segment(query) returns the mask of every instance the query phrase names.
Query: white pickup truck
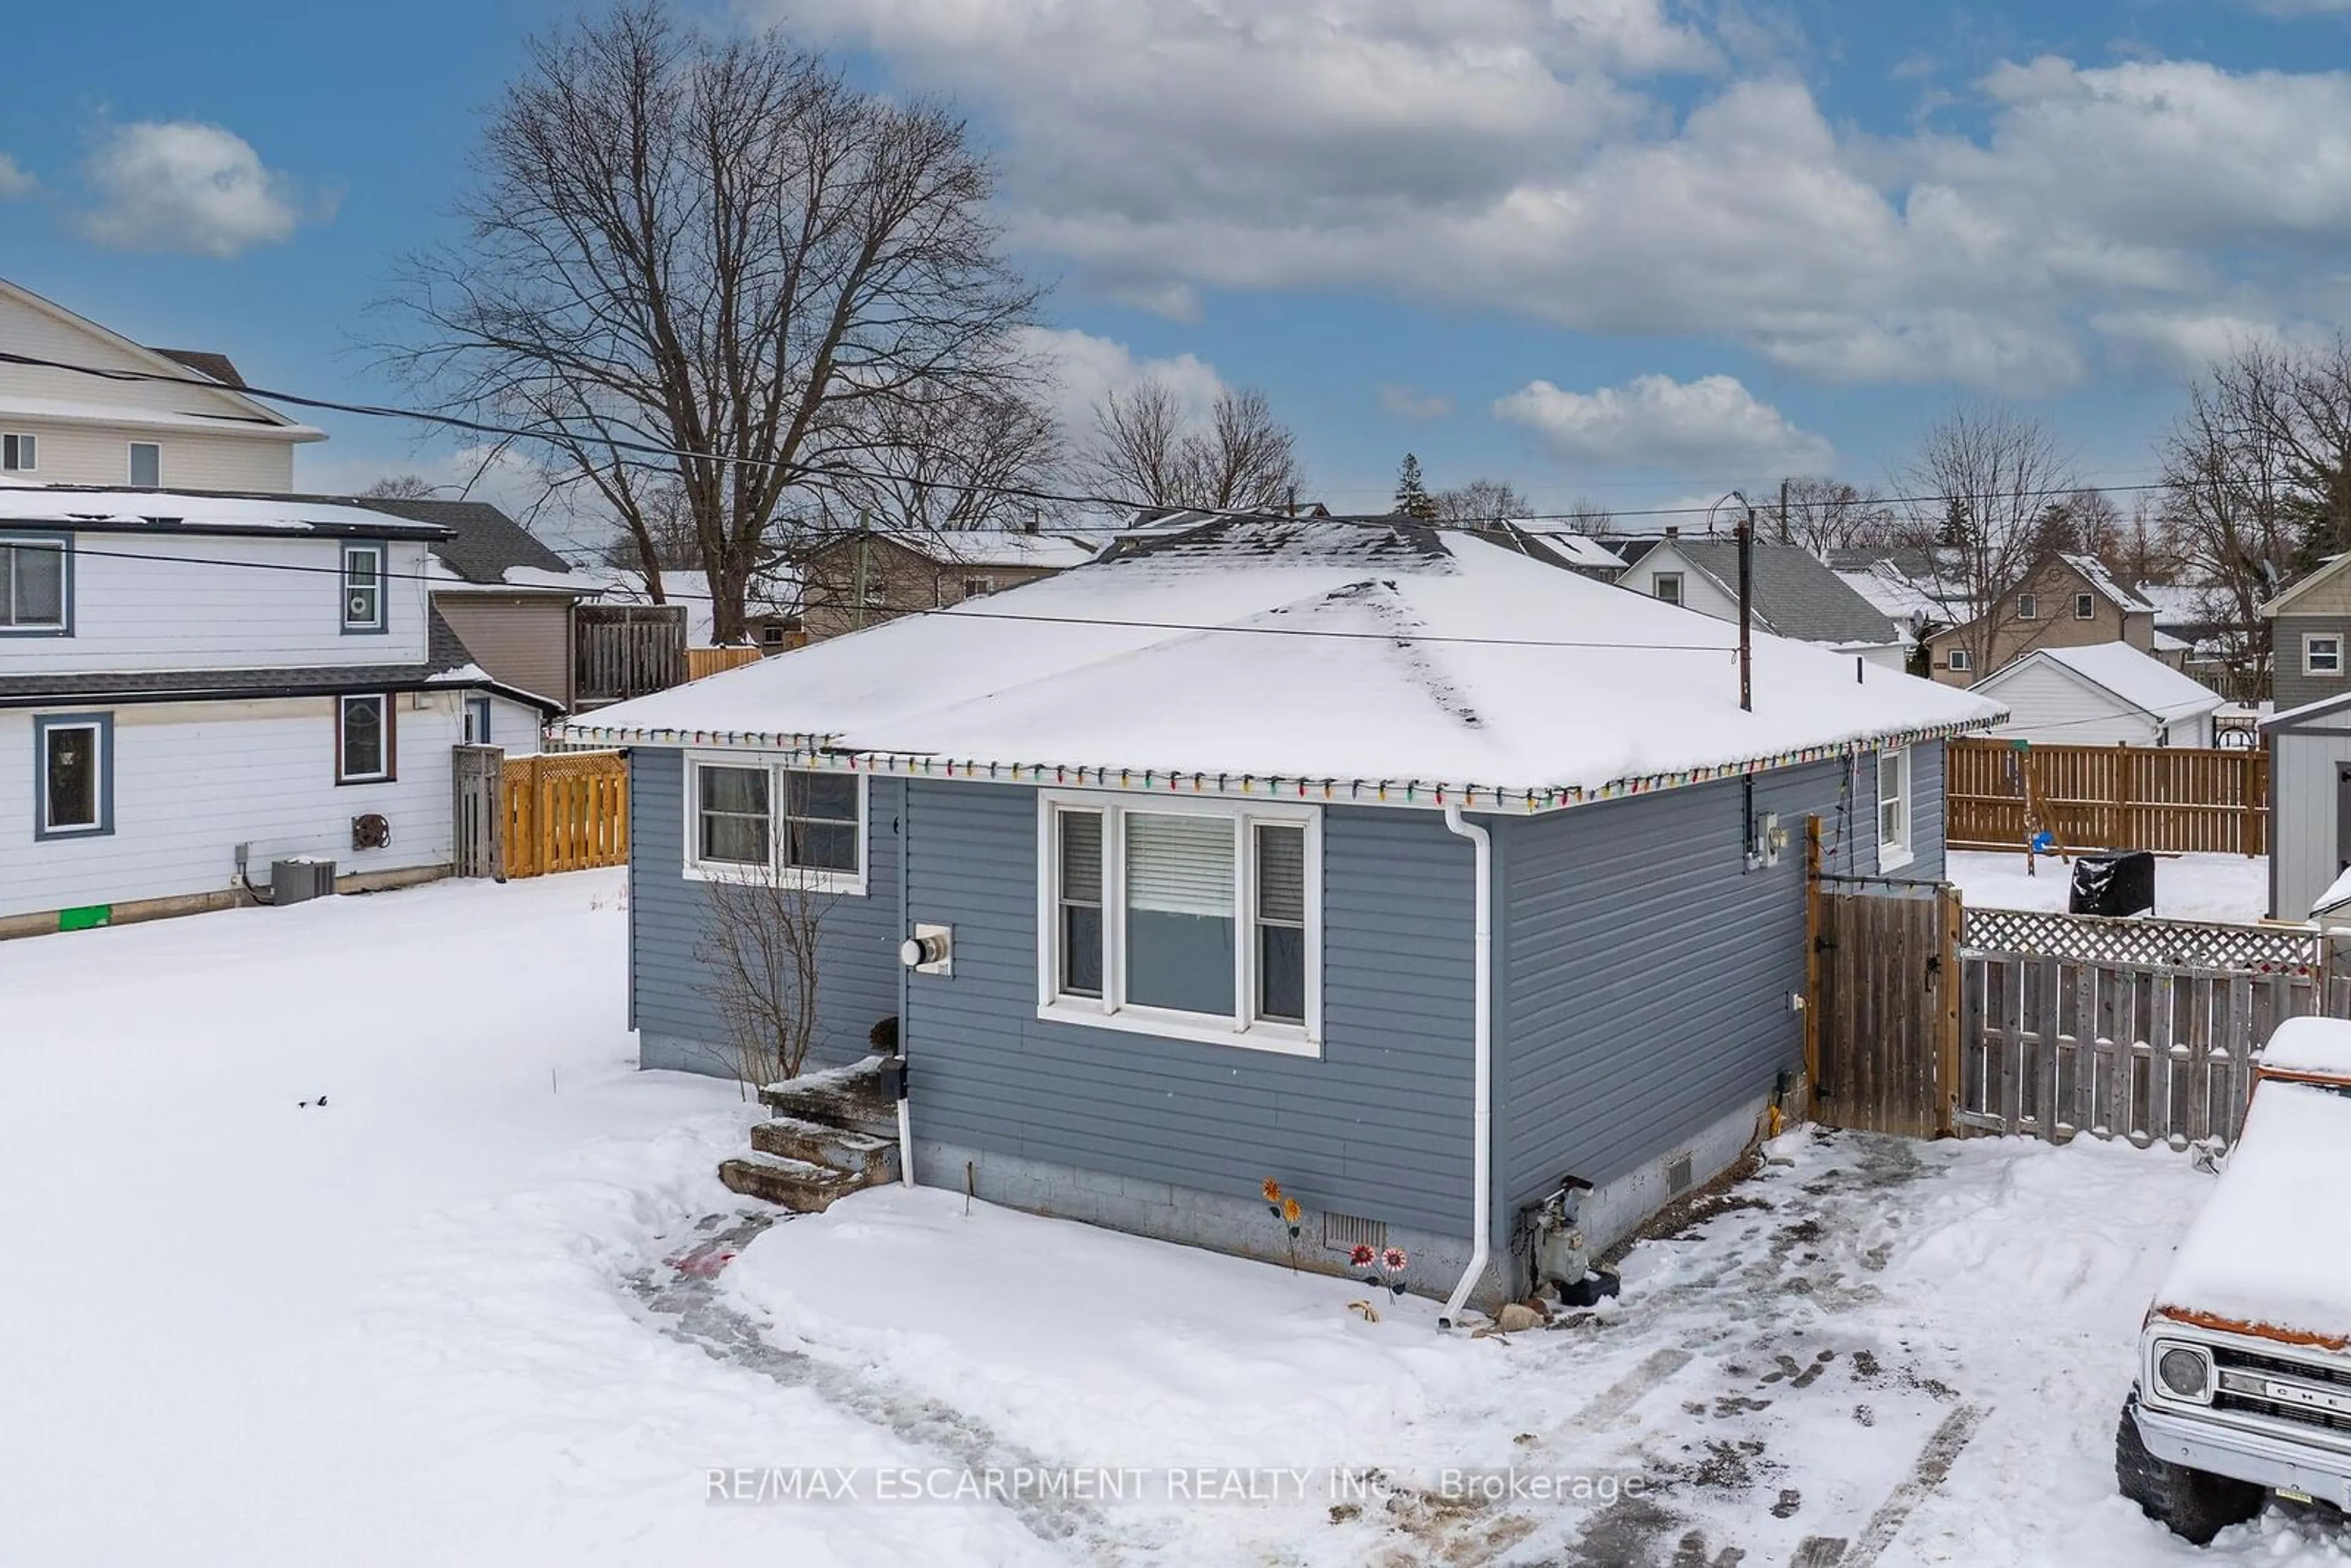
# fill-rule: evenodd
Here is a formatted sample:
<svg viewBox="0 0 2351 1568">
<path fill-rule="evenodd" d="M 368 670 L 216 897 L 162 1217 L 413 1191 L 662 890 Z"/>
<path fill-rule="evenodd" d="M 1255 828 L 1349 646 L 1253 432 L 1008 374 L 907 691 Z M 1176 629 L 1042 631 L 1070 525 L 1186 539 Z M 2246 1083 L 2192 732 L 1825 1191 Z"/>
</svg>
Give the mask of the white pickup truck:
<svg viewBox="0 0 2351 1568">
<path fill-rule="evenodd" d="M 2248 1116 L 2212 1195 L 2189 1229 L 2142 1326 L 2137 1385 L 2125 1405 L 2116 1444 L 2120 1490 L 2176 1533 L 2199 1544 L 2258 1513 L 2270 1492 L 2351 1511 L 2351 1021 L 2299 1018 L 2281 1025 L 2262 1054 Z"/>
</svg>

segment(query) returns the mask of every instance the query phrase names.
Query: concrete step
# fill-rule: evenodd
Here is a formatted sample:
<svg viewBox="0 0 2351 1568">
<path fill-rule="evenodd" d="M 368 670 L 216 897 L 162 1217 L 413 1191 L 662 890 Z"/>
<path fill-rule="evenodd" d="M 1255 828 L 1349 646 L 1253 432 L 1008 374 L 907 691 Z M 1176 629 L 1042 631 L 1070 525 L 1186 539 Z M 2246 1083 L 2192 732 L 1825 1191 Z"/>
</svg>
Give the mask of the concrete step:
<svg viewBox="0 0 2351 1568">
<path fill-rule="evenodd" d="M 718 1168 L 719 1178 L 731 1191 L 768 1201 L 801 1213 L 820 1213 L 837 1199 L 867 1185 L 860 1177 L 822 1166 L 755 1151 L 723 1161 Z"/>
<path fill-rule="evenodd" d="M 753 1126 L 751 1137 L 752 1147 L 758 1152 L 824 1166 L 860 1177 L 864 1185 L 877 1185 L 897 1179 L 900 1155 L 895 1139 L 794 1118 L 778 1118 Z"/>
<path fill-rule="evenodd" d="M 883 1091 L 881 1077 L 882 1057 L 870 1057 L 852 1066 L 821 1071 L 767 1085 L 758 1091 L 759 1099 L 776 1119 L 800 1122 L 893 1138 L 896 1131 L 896 1105 Z"/>
</svg>

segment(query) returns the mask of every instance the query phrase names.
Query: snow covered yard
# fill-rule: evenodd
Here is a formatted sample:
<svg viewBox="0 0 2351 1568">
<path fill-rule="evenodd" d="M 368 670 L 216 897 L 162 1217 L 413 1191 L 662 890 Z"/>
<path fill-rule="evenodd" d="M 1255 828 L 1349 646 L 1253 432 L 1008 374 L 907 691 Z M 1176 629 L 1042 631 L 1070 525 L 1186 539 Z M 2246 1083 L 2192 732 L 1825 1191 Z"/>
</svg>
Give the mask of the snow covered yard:
<svg viewBox="0 0 2351 1568">
<path fill-rule="evenodd" d="M 598 873 L 498 886 L 469 883 L 1 945 L 0 1183 L 0 1562 L 37 1563 L 1771 1563 L 2341 1562 L 2333 1522 L 2273 1511 L 2201 1554 L 2171 1541 L 2113 1494 L 2109 1449 L 2140 1310 L 2209 1181 L 2162 1153 L 1801 1135 L 1678 1236 L 1630 1255 L 1625 1300 L 1563 1327 L 1493 1341 L 1437 1334 L 1432 1302 L 1380 1300 L 1377 1323 L 1349 1311 L 1366 1288 L 897 1188 L 857 1196 L 820 1217 L 778 1220 L 723 1191 L 711 1172 L 754 1115 L 726 1085 L 632 1071 L 622 1010 L 620 879 Z M 1029 1486 L 990 1500 L 872 1500 L 883 1484 L 929 1493 L 967 1472 L 1142 1472 L 1125 1500 Z M 778 1474 L 845 1474 L 857 1500 L 778 1500 Z M 1567 1501 L 1476 1493 L 1568 1477 Z M 1374 1484 L 1333 1497 L 1333 1469 Z"/>
<path fill-rule="evenodd" d="M 2207 853 L 2157 856 L 2154 914 L 2162 918 L 2243 924 L 2262 921 L 2268 905 L 2268 858 Z M 2065 910 L 2073 869 L 2070 862 L 2053 856 L 2040 857 L 2034 873 L 2028 874 L 2022 852 L 1951 852 L 1947 856 L 1947 876 L 1961 888 L 1968 904 L 1979 907 L 2060 912 Z"/>
</svg>

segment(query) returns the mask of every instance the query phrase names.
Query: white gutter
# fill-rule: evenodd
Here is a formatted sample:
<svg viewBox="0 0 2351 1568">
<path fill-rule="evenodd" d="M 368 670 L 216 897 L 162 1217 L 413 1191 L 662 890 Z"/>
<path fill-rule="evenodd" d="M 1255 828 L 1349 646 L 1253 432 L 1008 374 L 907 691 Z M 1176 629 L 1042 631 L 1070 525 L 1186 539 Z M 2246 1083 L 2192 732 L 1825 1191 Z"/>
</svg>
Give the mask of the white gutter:
<svg viewBox="0 0 2351 1568">
<path fill-rule="evenodd" d="M 1444 823 L 1449 831 L 1471 841 L 1475 849 L 1474 985 L 1473 1035 L 1474 1068 L 1473 1148 L 1475 1160 L 1473 1202 L 1475 1229 L 1472 1257 L 1440 1315 L 1440 1327 L 1450 1328 L 1458 1324 L 1465 1302 L 1481 1277 L 1489 1261 L 1492 1215 L 1491 1166 L 1492 1141 L 1492 1014 L 1491 841 L 1489 829 L 1466 821 L 1457 802 L 1444 808 Z"/>
</svg>

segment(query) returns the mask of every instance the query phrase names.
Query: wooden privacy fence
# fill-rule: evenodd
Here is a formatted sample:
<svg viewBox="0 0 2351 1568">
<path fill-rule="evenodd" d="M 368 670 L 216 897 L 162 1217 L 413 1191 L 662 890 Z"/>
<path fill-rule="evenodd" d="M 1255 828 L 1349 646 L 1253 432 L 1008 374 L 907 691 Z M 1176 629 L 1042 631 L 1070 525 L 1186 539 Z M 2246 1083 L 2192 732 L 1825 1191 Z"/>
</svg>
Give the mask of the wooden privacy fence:
<svg viewBox="0 0 2351 1568">
<path fill-rule="evenodd" d="M 736 646 L 730 647 L 690 648 L 685 649 L 685 678 L 689 681 L 698 680 L 723 671 L 761 662 L 763 655 L 758 647 Z"/>
<path fill-rule="evenodd" d="M 2025 749 L 1993 737 L 1949 741 L 1947 749 L 1946 840 L 1953 849 L 2018 849 L 2028 841 L 2028 786 L 2039 804 L 2040 823 L 2067 847 L 2261 854 L 2267 852 L 2268 757 L 2264 750 L 2032 745 Z"/>
<path fill-rule="evenodd" d="M 503 784 L 503 748 L 487 745 L 459 745 L 453 749 L 454 801 L 453 874 L 461 877 L 488 877 L 500 875 L 506 810 Z"/>
<path fill-rule="evenodd" d="M 676 685 L 686 678 L 685 610 L 683 605 L 628 605 L 582 604 L 576 612 L 576 699 L 583 705 L 619 701 Z"/>
<path fill-rule="evenodd" d="M 1955 972 L 1960 904 L 1957 890 L 1930 884 L 1896 893 L 1859 891 L 1860 885 L 1834 878 L 1814 878 L 1807 914 L 1813 939 L 1807 1011 L 1813 1119 L 1856 1130 L 1931 1138 L 1949 1129 L 1948 1092 L 1958 1046 Z"/>
<path fill-rule="evenodd" d="M 503 811 L 500 826 L 504 875 L 512 878 L 625 864 L 628 858 L 628 777 L 625 758 L 618 750 L 541 755 L 506 760 L 502 775 Z"/>
<path fill-rule="evenodd" d="M 2315 931 L 1971 909 L 1962 931 L 1959 1049 L 1954 1129 L 2041 1136 L 2059 1143 L 2079 1134 L 2180 1147 L 2206 1137 L 2233 1141 L 2253 1085 L 2252 1055 L 2284 1019 L 2317 1012 L 2341 1017 L 2351 1011 L 2351 984 L 2330 944 Z"/>
</svg>

